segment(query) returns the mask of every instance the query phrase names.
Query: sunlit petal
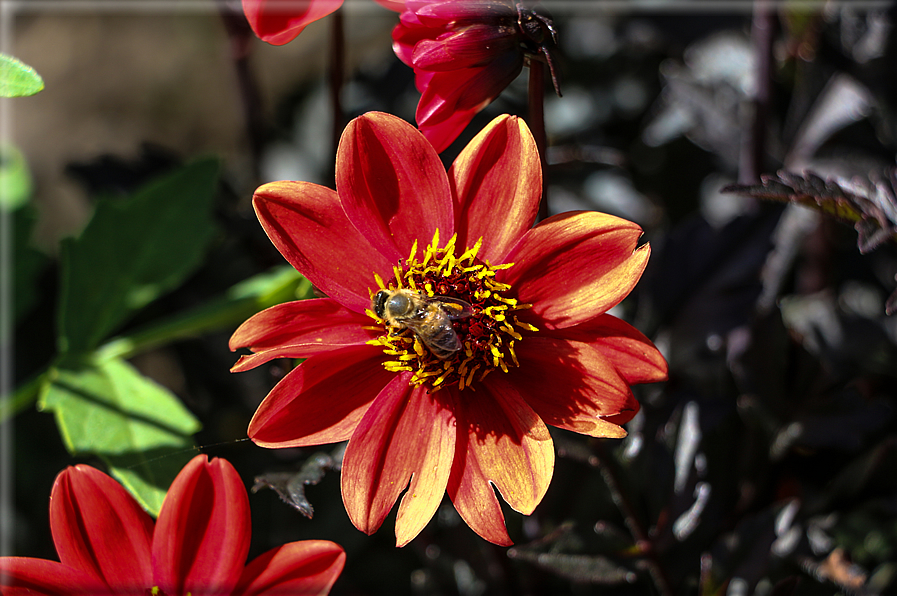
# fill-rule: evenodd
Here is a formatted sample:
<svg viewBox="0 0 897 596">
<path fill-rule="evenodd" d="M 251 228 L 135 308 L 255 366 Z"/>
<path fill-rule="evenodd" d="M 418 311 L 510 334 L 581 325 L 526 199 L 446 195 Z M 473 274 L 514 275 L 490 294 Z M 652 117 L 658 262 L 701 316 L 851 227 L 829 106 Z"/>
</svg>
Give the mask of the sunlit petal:
<svg viewBox="0 0 897 596">
<path fill-rule="evenodd" d="M 342 547 L 332 542 L 320 540 L 309 540 L 289 543 L 270 550 L 256 558 L 247 565 L 232 596 L 261 596 L 320 595 L 327 594 L 343 568 L 345 561 L 345 554 Z"/>
<path fill-rule="evenodd" d="M 402 546 L 415 537 L 433 516 L 442 498 L 449 475 L 455 444 L 454 417 L 442 391 L 430 394 L 422 387 L 409 388 L 406 375 L 398 375 L 378 396 L 350 440 L 343 460 L 342 479 L 342 493 L 349 517 L 359 529 L 369 534 L 378 529 L 400 494 L 407 488 L 399 509 L 396 527 L 397 546 Z"/>
<path fill-rule="evenodd" d="M 553 472 L 554 460 L 553 442 L 544 423 L 519 395 L 516 389 L 498 374 L 492 374 L 473 392 L 462 392 L 459 398 L 458 415 L 458 436 L 455 459 L 447 490 L 458 512 L 471 528 L 486 540 L 503 545 L 511 543 L 504 526 L 503 515 L 490 483 L 496 487 L 506 502 L 515 510 L 525 514 L 530 514 L 545 494 Z"/>
<path fill-rule="evenodd" d="M 635 286 L 645 268 L 650 252 L 648 244 L 635 249 L 642 230 L 637 224 L 609 215 L 596 212 L 570 212 L 551 217 L 525 234 L 518 244 L 506 258 L 516 265 L 498 277 L 504 282 L 514 285 L 519 301 L 534 305 L 526 314 L 527 320 L 541 329 L 565 328 L 596 317 L 619 303 Z"/>
<path fill-rule="evenodd" d="M 108 593 L 110 588 L 90 574 L 54 561 L 21 557 L 0 557 L 0 584 L 3 596 L 66 596 L 94 594 L 99 595 Z"/>
<path fill-rule="evenodd" d="M 535 141 L 522 119 L 505 115 L 496 118 L 473 139 L 458 156 L 448 172 L 457 204 L 456 213 L 459 244 L 470 247 L 480 238 L 488 238 L 479 255 L 488 261 L 498 263 L 530 227 L 537 214 L 542 188 L 541 166 Z"/>
</svg>

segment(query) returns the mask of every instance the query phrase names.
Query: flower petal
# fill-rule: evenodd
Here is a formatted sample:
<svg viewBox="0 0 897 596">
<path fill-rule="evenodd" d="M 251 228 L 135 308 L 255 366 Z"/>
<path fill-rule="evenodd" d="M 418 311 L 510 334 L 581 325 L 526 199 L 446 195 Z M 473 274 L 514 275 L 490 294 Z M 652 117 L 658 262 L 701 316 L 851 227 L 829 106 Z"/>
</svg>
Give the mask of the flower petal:
<svg viewBox="0 0 897 596">
<path fill-rule="evenodd" d="M 0 557 L 0 592 L 5 596 L 67 596 L 85 594 L 107 594 L 110 588 L 91 575 L 58 562 L 40 559 L 20 557 Z"/>
<path fill-rule="evenodd" d="M 119 483 L 95 468 L 82 464 L 64 469 L 57 477 L 51 492 L 50 509 L 50 524 L 56 550 L 63 564 L 88 574 L 115 590 L 143 590 L 152 580 L 151 542 L 154 522 Z"/>
<path fill-rule="evenodd" d="M 618 372 L 611 361 L 595 345 L 554 337 L 534 336 L 517 343 L 515 350 L 522 366 L 510 370 L 507 378 L 519 391 L 524 400 L 534 409 L 546 424 L 592 436 L 620 438 L 626 436 L 626 431 L 606 418 L 626 413 L 630 419 L 639 410 L 639 404 L 634 398 L 626 381 Z"/>
<path fill-rule="evenodd" d="M 349 441 L 344 457 L 341 478 L 343 499 L 350 518 L 356 527 L 369 534 L 377 530 L 404 489 L 408 487 L 399 508 L 396 524 L 397 546 L 403 546 L 415 537 L 431 519 L 443 497 L 450 470 L 455 444 L 454 418 L 450 406 L 443 401 L 445 393 L 441 391 L 429 394 L 425 387 L 409 387 L 407 374 L 401 374 L 385 387 L 368 411 Z"/>
<path fill-rule="evenodd" d="M 231 351 L 244 347 L 250 348 L 255 354 L 241 357 L 240 361 L 232 368 L 232 372 L 239 372 L 253 368 L 275 358 L 306 358 L 315 354 L 341 349 L 348 346 L 363 344 L 375 337 L 376 333 L 364 329 L 373 323 L 369 317 L 346 309 L 333 300 L 325 298 L 303 300 L 280 304 L 261 311 L 240 325 L 231 338 L 229 344 Z"/>
<path fill-rule="evenodd" d="M 607 214 L 592 212 L 568 212 L 551 217 L 527 232 L 506 258 L 506 262 L 514 262 L 514 266 L 496 276 L 498 280 L 513 285 L 520 302 L 534 305 L 526 313 L 526 320 L 540 329 L 565 328 L 593 318 L 618 304 L 635 286 L 645 268 L 650 252 L 648 244 L 636 249 L 637 241 L 643 230 L 636 224 Z"/>
<path fill-rule="evenodd" d="M 508 52 L 499 55 L 486 66 L 442 72 L 437 72 L 415 69 L 416 85 L 422 93 L 414 116 L 419 129 L 438 152 L 442 152 L 454 141 L 476 114 L 498 96 L 521 72 L 523 65 L 523 54 L 519 52 Z"/>
<path fill-rule="evenodd" d="M 287 261 L 327 295 L 352 311 L 362 312 L 371 305 L 369 288 L 374 285 L 374 272 L 384 276 L 392 275 L 393 266 L 402 255 L 395 253 L 384 255 L 373 249 L 370 243 L 348 220 L 336 194 L 333 190 L 311 183 L 283 181 L 266 184 L 256 190 L 253 202 L 258 217 L 268 236 Z"/>
<path fill-rule="evenodd" d="M 508 27 L 497 27 L 483 22 L 458 29 L 437 38 L 420 40 L 415 46 L 412 55 L 412 64 L 414 68 L 430 71 L 447 71 L 486 65 L 501 53 L 518 51 L 518 37 L 515 29 Z"/>
<path fill-rule="evenodd" d="M 445 239 L 454 233 L 451 193 L 445 169 L 430 143 L 410 124 L 392 115 L 376 112 L 370 112 L 353 120 L 346 128 L 341 138 L 337 154 L 336 175 L 337 191 L 348 218 L 370 243 L 384 255 L 392 256 L 393 263 L 407 256 L 415 240 L 423 244 L 429 241 L 438 228 Z"/>
<path fill-rule="evenodd" d="M 248 497 L 240 476 L 229 462 L 218 457 L 208 461 L 206 455 L 198 455 L 187 464 L 174 480 L 164 500 L 156 526 L 152 545 L 155 585 L 168 594 L 228 594 L 233 590 L 243 570 L 250 543 L 251 524 Z"/>
<path fill-rule="evenodd" d="M 666 380 L 668 375 L 668 364 L 654 344 L 638 330 L 624 321 L 608 314 L 603 314 L 595 318 L 565 329 L 553 332 L 547 331 L 547 335 L 585 342 L 591 344 L 607 357 L 616 369 L 629 385 L 640 383 L 651 383 Z"/>
<path fill-rule="evenodd" d="M 262 595 L 266 596 L 317 595 L 326 595 L 342 570 L 345 562 L 345 554 L 341 546 L 332 542 L 321 540 L 308 540 L 285 544 L 270 550 L 255 559 L 247 565 L 233 596 L 247 596 Z"/>
<path fill-rule="evenodd" d="M 486 240 L 478 256 L 493 263 L 498 263 L 532 225 L 537 215 L 542 189 L 541 168 L 537 146 L 523 119 L 504 115 L 496 118 L 479 133 L 458 156 L 449 170 L 449 177 L 457 204 L 456 213 L 459 247 L 470 247 L 481 237 Z"/>
<path fill-rule="evenodd" d="M 553 472 L 554 462 L 553 442 L 544 423 L 500 373 L 494 373 L 478 386 L 476 393 L 465 391 L 459 396 L 458 419 L 458 435 L 455 458 L 447 489 L 455 507 L 467 524 L 484 539 L 500 545 L 512 544 L 505 529 L 503 514 L 490 482 L 497 488 L 506 502 L 515 510 L 525 514 L 531 513 L 545 495 Z"/>
<path fill-rule="evenodd" d="M 248 435 L 257 445 L 274 448 L 303 446 L 333 443 L 348 439 L 376 396 L 395 374 L 382 369 L 382 350 L 369 346 L 358 346 L 311 357 L 295 368 L 278 383 L 259 406 L 249 425 Z"/>
<path fill-rule="evenodd" d="M 273 45 L 284 45 L 300 34 L 307 25 L 332 13 L 342 5 L 343 0 L 243 0 L 243 9 L 250 26 L 258 37 L 264 41 Z"/>
</svg>

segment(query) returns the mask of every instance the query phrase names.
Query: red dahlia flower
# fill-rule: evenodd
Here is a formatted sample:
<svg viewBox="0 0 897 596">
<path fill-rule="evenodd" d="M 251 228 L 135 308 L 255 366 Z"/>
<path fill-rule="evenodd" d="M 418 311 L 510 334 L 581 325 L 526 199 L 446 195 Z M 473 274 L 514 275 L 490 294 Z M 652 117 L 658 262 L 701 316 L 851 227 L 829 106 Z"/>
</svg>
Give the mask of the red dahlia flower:
<svg viewBox="0 0 897 596">
<path fill-rule="evenodd" d="M 433 0 L 406 0 L 406 8 L 393 32 L 394 51 L 403 62 L 414 69 L 417 89 L 422 95 L 415 114 L 418 127 L 440 153 L 447 148 L 480 110 L 491 102 L 519 75 L 526 60 L 539 55 L 548 60 L 556 90 L 558 89 L 550 52 L 557 40 L 551 20 L 546 16 L 509 1 Z"/>
<path fill-rule="evenodd" d="M 253 31 L 260 39 L 273 45 L 283 45 L 291 41 L 301 33 L 307 25 L 334 12 L 342 6 L 344 0 L 242 0 L 244 13 Z M 385 7 L 398 12 L 403 9 L 404 0 L 374 0 Z"/>
<path fill-rule="evenodd" d="M 231 348 L 249 347 L 254 353 L 242 357 L 232 370 L 241 371 L 280 357 L 307 358 L 282 379 L 260 405 L 249 426 L 249 438 L 265 448 L 308 446 L 349 440 L 342 466 L 342 495 L 351 521 L 364 532 L 375 532 L 403 491 L 396 524 L 397 545 L 407 544 L 427 524 L 447 491 L 462 518 L 481 536 L 496 544 L 510 544 L 493 484 L 512 508 L 529 515 L 541 500 L 552 476 L 555 452 L 545 423 L 597 437 L 623 437 L 622 425 L 639 410 L 629 385 L 665 379 L 667 363 L 648 339 L 626 323 L 605 313 L 631 292 L 647 263 L 649 246 L 635 247 L 642 230 L 631 222 L 596 212 L 560 213 L 532 228 L 541 195 L 541 170 L 536 146 L 523 121 L 506 115 L 493 120 L 460 154 L 447 174 L 431 144 L 411 125 L 388 114 L 370 113 L 353 120 L 344 132 L 337 152 L 336 191 L 306 182 L 274 182 L 256 190 L 253 205 L 267 234 L 285 258 L 329 297 L 278 304 L 250 318 L 232 335 Z M 393 324 L 375 312 L 398 306 L 383 301 L 401 288 L 426 306 L 413 322 Z M 444 337 L 446 318 L 461 347 L 440 358 L 423 340 L 438 327 Z M 459 300 L 469 305 L 468 314 L 455 310 Z M 447 296 L 451 304 L 442 308 L 436 296 Z M 429 330 L 419 327 L 427 315 Z"/>
<path fill-rule="evenodd" d="M 341 546 L 327 541 L 298 541 L 270 550 L 244 566 L 250 542 L 250 514 L 247 494 L 240 478 L 229 462 L 200 455 L 192 459 L 177 476 L 164 500 L 158 521 L 154 522 L 121 485 L 107 475 L 87 465 L 71 466 L 58 475 L 51 492 L 50 511 L 51 532 L 61 562 L 21 557 L 0 557 L 0 593 L 10 596 L 29 594 L 162 596 L 327 594 L 343 567 L 345 555 Z"/>
</svg>

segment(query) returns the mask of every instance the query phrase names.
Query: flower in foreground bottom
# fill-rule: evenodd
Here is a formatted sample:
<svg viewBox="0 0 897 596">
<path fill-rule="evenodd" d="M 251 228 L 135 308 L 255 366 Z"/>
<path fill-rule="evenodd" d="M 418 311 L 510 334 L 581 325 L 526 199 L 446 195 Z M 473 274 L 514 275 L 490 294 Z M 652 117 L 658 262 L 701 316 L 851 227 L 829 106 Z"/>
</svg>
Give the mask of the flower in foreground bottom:
<svg viewBox="0 0 897 596">
<path fill-rule="evenodd" d="M 92 595 L 117 594 L 139 596 L 159 596 L 327 594 L 342 569 L 346 557 L 341 546 L 327 541 L 298 541 L 272 549 L 245 565 L 250 539 L 250 514 L 247 494 L 240 478 L 229 462 L 200 455 L 192 459 L 177 476 L 163 502 L 158 521 L 154 522 L 121 485 L 107 475 L 85 464 L 67 468 L 58 475 L 51 493 L 50 522 L 54 543 L 61 562 L 21 557 L 0 557 L 0 584 L 3 594 Z"/>
<path fill-rule="evenodd" d="M 306 182 L 277 182 L 264 185 L 255 192 L 254 206 L 265 231 L 284 257 L 329 297 L 280 304 L 253 316 L 233 334 L 231 348 L 249 347 L 254 353 L 242 357 L 233 369 L 240 372 L 279 357 L 307 359 L 281 380 L 260 405 L 248 428 L 250 439 L 265 447 L 307 446 L 349 440 L 342 467 L 342 497 L 353 524 L 369 534 L 377 530 L 403 491 L 396 522 L 397 545 L 407 544 L 430 521 L 446 491 L 460 515 L 475 532 L 495 544 L 511 544 L 493 484 L 512 508 L 529 515 L 543 497 L 554 469 L 554 450 L 546 424 L 597 437 L 623 437 L 622 425 L 639 410 L 629 385 L 665 379 L 666 363 L 651 342 L 630 325 L 606 313 L 632 290 L 648 261 L 649 246 L 636 247 L 642 229 L 630 222 L 597 212 L 572 212 L 554 216 L 533 227 L 542 188 L 538 149 L 522 119 L 499 116 L 473 139 L 446 173 L 433 147 L 408 123 L 387 114 L 369 113 L 352 121 L 342 136 L 337 155 L 336 191 Z"/>
</svg>

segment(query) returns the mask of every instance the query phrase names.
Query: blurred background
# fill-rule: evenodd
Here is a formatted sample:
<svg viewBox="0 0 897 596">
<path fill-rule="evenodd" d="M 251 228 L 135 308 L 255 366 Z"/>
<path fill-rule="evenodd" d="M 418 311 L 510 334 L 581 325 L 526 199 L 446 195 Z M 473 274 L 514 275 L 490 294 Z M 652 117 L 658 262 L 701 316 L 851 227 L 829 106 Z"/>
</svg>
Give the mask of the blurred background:
<svg viewBox="0 0 897 596">
<path fill-rule="evenodd" d="M 331 539 L 345 546 L 349 560 L 332 594 L 896 594 L 897 586 L 897 317 L 885 315 L 886 302 L 897 287 L 895 156 L 897 145 L 897 11 L 893 2 L 728 2 L 544 2 L 558 30 L 562 98 L 545 87 L 551 212 L 592 208 L 640 223 L 653 252 L 637 291 L 613 311 L 653 339 L 671 364 L 668 383 L 633 388 L 643 407 L 623 441 L 597 440 L 552 429 L 559 456 L 549 492 L 532 517 L 505 510 L 514 548 L 486 544 L 460 520 L 447 498 L 423 533 L 404 549 L 394 548 L 394 514 L 372 538 L 351 526 L 340 499 L 338 471 L 329 470 L 305 492 L 315 511 L 308 520 L 267 489 L 252 493 L 253 557 L 279 543 L 308 538 Z M 210 302 L 239 282 L 284 264 L 251 213 L 251 193 L 262 182 L 289 178 L 333 186 L 332 108 L 326 87 L 333 24 L 325 17 L 284 47 L 268 46 L 247 30 L 238 4 L 208 1 L 32 2 L 5 11 L 3 51 L 36 68 L 47 88 L 31 98 L 2 99 L 7 137 L 3 167 L 25 163 L 31 181 L 21 205 L 7 206 L 14 332 L 0 338 L 13 366 L 11 390 L 41 374 L 57 355 L 61 241 L 83 231 L 99 202 L 123 200 L 145 184 L 202 156 L 221 160 L 211 215 L 215 231 L 195 268 L 116 329 L 119 335 Z M 132 355 L 131 365 L 175 395 L 203 425 L 193 440 L 204 452 L 231 460 L 250 488 L 256 475 L 298 471 L 319 453 L 338 454 L 338 448 L 265 450 L 245 441 L 247 423 L 264 395 L 293 365 L 283 360 L 239 375 L 227 372 L 237 358 L 226 345 L 239 320 Z M 71 463 L 104 464 L 91 454 L 69 455 L 52 414 L 38 410 L 31 399 L 5 425 L 12 499 L 0 514 L 13 522 L 2 553 L 56 559 L 46 516 L 54 475 Z M 367 0 L 345 2 L 345 82 L 340 96 L 347 119 L 374 109 L 412 120 L 417 100 L 412 71 L 392 54 L 390 33 L 398 16 Z M 527 70 L 441 155 L 447 164 L 494 115 L 527 113 Z M 883 232 L 881 241 L 860 251 L 857 231 L 817 210 L 788 203 L 800 195 L 829 211 L 867 208 Z M 770 201 L 757 199 L 757 187 L 744 193 L 720 192 L 729 184 L 757 185 L 780 170 L 800 175 Z"/>
</svg>

